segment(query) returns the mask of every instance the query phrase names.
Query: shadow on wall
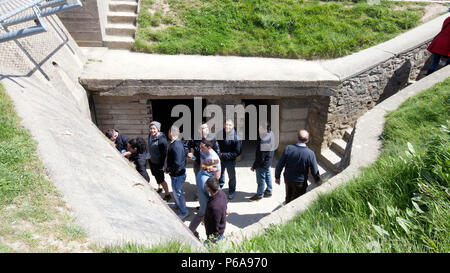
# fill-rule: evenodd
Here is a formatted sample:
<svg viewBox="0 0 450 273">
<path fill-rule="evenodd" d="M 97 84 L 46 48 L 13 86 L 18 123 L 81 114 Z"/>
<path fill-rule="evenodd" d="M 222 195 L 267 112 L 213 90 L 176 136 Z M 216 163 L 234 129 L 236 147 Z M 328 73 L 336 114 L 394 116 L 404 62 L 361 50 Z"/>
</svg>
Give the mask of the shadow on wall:
<svg viewBox="0 0 450 273">
<path fill-rule="evenodd" d="M 0 80 L 7 78 L 22 87 L 19 83 L 15 82 L 13 78 L 18 77 L 29 77 L 35 73 L 36 71 L 40 71 L 43 76 L 49 81 L 50 81 L 49 75 L 43 71 L 42 66 L 63 47 L 66 46 L 74 53 L 75 53 L 69 44 L 69 38 L 58 23 L 54 18 L 50 16 L 48 20 L 49 25 L 52 27 L 62 41 L 43 59 L 39 63 L 35 60 L 24 46 L 18 40 L 14 40 L 14 42 L 17 46 L 29 60 L 34 66 L 31 70 L 22 74 L 16 73 L 18 74 L 0 74 Z"/>
<path fill-rule="evenodd" d="M 391 78 L 390 78 L 379 99 L 377 102 L 377 104 L 388 98 L 399 91 L 407 86 L 412 68 L 412 66 L 411 61 L 408 60 L 400 67 L 396 70 L 394 72 Z"/>
</svg>

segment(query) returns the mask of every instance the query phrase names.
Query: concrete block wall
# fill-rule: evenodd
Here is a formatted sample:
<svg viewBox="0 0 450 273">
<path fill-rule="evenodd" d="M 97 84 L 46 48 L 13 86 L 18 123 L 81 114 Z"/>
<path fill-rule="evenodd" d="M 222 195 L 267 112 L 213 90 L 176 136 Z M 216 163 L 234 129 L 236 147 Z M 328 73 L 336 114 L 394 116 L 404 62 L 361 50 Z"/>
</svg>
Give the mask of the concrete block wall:
<svg viewBox="0 0 450 273">
<path fill-rule="evenodd" d="M 102 132 L 103 132 L 110 128 L 113 128 L 117 130 L 131 138 L 140 137 L 147 138 L 148 134 L 148 126 L 152 119 L 152 113 L 151 100 L 137 96 L 127 97 L 123 97 L 103 96 L 93 95 L 93 99 L 95 106 L 97 125 Z"/>
<path fill-rule="evenodd" d="M 110 0 L 99 0 L 100 6 L 97 0 L 81 0 L 83 7 L 59 13 L 58 16 L 79 46 L 88 47 L 99 47 L 103 46 L 102 29 L 101 18 L 100 14 L 107 13 L 102 10 L 107 7 L 106 3 Z"/>
</svg>

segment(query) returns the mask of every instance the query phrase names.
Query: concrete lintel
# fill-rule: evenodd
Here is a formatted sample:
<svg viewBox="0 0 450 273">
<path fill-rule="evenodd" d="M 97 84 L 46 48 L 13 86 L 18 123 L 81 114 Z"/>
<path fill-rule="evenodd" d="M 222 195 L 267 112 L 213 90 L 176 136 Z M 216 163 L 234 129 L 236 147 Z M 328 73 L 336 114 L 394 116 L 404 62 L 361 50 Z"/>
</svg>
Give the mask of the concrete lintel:
<svg viewBox="0 0 450 273">
<path fill-rule="evenodd" d="M 287 97 L 310 96 L 331 96 L 335 94 L 334 88 L 340 83 L 338 81 L 316 82 L 288 81 L 213 81 L 191 80 L 127 80 L 123 79 L 117 80 L 96 80 L 80 79 L 80 83 L 88 90 L 103 96 L 131 96 L 139 94 L 146 94 L 159 97 L 162 96 L 183 96 L 187 95 L 194 96 L 208 96 L 225 95 L 248 96 Z"/>
</svg>

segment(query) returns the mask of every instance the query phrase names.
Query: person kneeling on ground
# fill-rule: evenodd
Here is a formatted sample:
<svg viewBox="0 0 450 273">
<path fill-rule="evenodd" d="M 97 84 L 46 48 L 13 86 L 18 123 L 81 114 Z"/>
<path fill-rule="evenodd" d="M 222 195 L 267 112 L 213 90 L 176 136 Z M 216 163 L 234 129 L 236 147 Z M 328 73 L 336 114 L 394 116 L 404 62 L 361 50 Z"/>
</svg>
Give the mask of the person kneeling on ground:
<svg viewBox="0 0 450 273">
<path fill-rule="evenodd" d="M 209 241 L 215 242 L 224 239 L 224 233 L 226 226 L 227 204 L 227 198 L 224 192 L 220 190 L 219 181 L 214 177 L 210 177 L 206 182 L 205 188 L 211 196 L 207 203 L 204 219 L 205 228 L 207 237 Z"/>
<path fill-rule="evenodd" d="M 146 143 L 144 139 L 140 137 L 139 137 L 135 139 L 131 139 L 127 145 L 127 148 L 130 154 L 129 159 L 129 160 L 135 164 L 136 168 L 136 169 L 144 178 L 148 183 L 150 180 L 150 178 L 146 170 L 146 163 L 149 157 L 149 155 L 147 151 Z"/>
</svg>

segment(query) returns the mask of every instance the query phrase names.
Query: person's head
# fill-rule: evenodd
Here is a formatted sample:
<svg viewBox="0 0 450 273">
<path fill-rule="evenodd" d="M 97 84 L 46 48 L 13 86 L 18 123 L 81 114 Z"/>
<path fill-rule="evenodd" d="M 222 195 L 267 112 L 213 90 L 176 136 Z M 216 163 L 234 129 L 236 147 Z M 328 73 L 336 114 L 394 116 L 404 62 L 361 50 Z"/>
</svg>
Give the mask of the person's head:
<svg viewBox="0 0 450 273">
<path fill-rule="evenodd" d="M 208 154 L 209 154 L 210 148 L 211 150 L 213 145 L 211 141 L 204 138 L 203 138 L 201 143 L 200 144 L 200 149 L 203 153 Z"/>
<path fill-rule="evenodd" d="M 152 121 L 149 126 L 149 132 L 151 136 L 155 136 L 159 133 L 161 129 L 161 125 L 160 123 L 156 121 Z"/>
<path fill-rule="evenodd" d="M 130 139 L 127 146 L 128 151 L 134 154 L 135 153 L 143 153 L 147 152 L 147 149 L 146 142 L 142 137 L 138 137 L 136 138 Z"/>
<path fill-rule="evenodd" d="M 105 136 L 113 142 L 116 142 L 118 136 L 118 132 L 116 130 L 112 129 L 108 129 L 105 133 Z"/>
<path fill-rule="evenodd" d="M 270 123 L 267 121 L 263 121 L 259 123 L 259 132 L 260 134 L 264 134 L 270 131 L 271 130 Z"/>
<path fill-rule="evenodd" d="M 224 124 L 225 133 L 226 132 L 228 133 L 229 132 L 234 128 L 234 124 L 233 120 L 229 119 L 228 118 Z"/>
<path fill-rule="evenodd" d="M 309 140 L 309 135 L 308 131 L 304 130 L 299 130 L 298 134 L 298 138 L 299 142 L 306 144 Z"/>
<path fill-rule="evenodd" d="M 212 195 L 214 195 L 219 189 L 219 180 L 214 177 L 210 177 L 206 182 L 205 187 L 208 192 Z"/>
<path fill-rule="evenodd" d="M 168 136 L 171 140 L 175 140 L 179 137 L 180 131 L 179 133 L 179 128 L 176 126 L 174 125 L 169 129 Z"/>
<path fill-rule="evenodd" d="M 209 133 L 209 128 L 207 123 L 206 122 L 202 122 L 202 123 L 199 127 L 199 132 L 202 137 L 206 137 Z"/>
</svg>

